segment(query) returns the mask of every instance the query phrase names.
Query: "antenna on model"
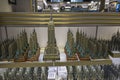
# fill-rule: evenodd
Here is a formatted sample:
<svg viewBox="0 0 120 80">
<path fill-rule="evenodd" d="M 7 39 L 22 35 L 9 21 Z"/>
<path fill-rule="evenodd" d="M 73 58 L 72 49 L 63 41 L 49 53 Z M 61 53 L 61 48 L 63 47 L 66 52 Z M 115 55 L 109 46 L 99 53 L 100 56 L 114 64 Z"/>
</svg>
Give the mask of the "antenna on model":
<svg viewBox="0 0 120 80">
<path fill-rule="evenodd" d="M 50 10 L 50 21 L 52 21 L 53 20 L 52 15 L 52 7 Z"/>
</svg>

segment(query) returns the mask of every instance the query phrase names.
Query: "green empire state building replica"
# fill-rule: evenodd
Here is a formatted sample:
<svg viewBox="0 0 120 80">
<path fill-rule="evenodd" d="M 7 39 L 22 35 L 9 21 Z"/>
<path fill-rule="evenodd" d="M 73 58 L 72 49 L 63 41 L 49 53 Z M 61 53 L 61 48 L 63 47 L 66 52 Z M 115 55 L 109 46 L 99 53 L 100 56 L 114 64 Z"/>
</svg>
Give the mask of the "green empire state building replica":
<svg viewBox="0 0 120 80">
<path fill-rule="evenodd" d="M 51 12 L 50 22 L 49 20 L 48 27 L 48 39 L 47 46 L 45 48 L 43 60 L 47 61 L 50 60 L 50 61 L 53 60 L 51 61 L 60 60 L 60 55 L 59 50 L 56 43 L 55 32 L 54 26 L 54 22 L 52 18 L 52 14 Z"/>
</svg>

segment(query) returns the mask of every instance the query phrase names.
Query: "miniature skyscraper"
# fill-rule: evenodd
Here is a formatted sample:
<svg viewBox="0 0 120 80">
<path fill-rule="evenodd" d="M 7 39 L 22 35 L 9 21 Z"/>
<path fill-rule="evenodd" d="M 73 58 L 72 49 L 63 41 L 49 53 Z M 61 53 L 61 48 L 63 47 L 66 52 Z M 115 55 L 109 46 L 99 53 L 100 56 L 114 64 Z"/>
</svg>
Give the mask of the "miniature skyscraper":
<svg viewBox="0 0 120 80">
<path fill-rule="evenodd" d="M 52 14 L 51 12 L 50 22 L 49 20 L 48 27 L 48 42 L 44 52 L 44 55 L 43 60 L 50 60 L 55 61 L 56 60 L 60 60 L 60 57 L 58 48 L 56 42 L 55 34 L 54 23 L 52 19 Z"/>
</svg>

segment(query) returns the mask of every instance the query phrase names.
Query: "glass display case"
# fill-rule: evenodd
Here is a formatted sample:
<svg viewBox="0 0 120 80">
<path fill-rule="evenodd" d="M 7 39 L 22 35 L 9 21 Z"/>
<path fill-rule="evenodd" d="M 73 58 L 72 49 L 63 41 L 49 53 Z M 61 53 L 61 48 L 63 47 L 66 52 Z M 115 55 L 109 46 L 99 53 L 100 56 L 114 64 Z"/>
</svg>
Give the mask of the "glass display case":
<svg viewBox="0 0 120 80">
<path fill-rule="evenodd" d="M 119 32 L 120 18 L 120 14 L 118 13 L 78 13 L 72 12 L 66 13 L 68 12 L 52 13 L 6 13 L 2 12 L 4 13 L 0 13 L 0 49 L 0 80 L 17 80 L 15 79 L 24 80 L 89 80 L 87 79 L 96 80 L 119 80 L 120 78 L 120 64 L 119 41 L 120 34 Z M 46 54 L 48 58 L 45 60 L 43 59 Z M 55 57 L 59 57 L 59 59 L 57 58 Z"/>
</svg>

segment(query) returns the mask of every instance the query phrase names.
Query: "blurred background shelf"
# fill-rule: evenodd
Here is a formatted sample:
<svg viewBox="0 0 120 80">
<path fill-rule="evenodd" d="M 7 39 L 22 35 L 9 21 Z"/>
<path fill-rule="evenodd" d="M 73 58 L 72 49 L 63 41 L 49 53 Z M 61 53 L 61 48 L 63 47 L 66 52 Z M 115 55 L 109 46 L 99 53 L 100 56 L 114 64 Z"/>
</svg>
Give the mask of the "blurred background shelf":
<svg viewBox="0 0 120 80">
<path fill-rule="evenodd" d="M 66 26 L 77 25 L 102 25 L 111 26 L 116 25 L 120 25 L 120 16 L 119 18 L 120 14 L 118 13 L 103 13 L 99 12 L 101 13 L 95 12 L 92 13 L 88 12 L 79 13 L 75 12 L 71 12 L 67 13 L 68 12 L 63 13 L 61 12 L 59 13 L 53 13 L 52 17 L 53 16 L 54 23 L 57 27 L 57 25 L 61 26 L 65 26 L 66 24 Z M 15 12 L 11 13 L 6 13 L 2 12 L 4 13 L 0 13 L 0 25 L 38 25 L 46 27 L 48 24 L 49 19 L 50 17 L 50 13 L 42 13 L 44 12 L 38 13 L 24 13 L 20 12 L 14 13 Z"/>
</svg>

